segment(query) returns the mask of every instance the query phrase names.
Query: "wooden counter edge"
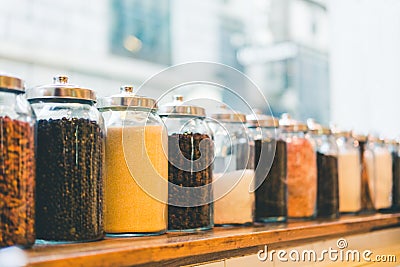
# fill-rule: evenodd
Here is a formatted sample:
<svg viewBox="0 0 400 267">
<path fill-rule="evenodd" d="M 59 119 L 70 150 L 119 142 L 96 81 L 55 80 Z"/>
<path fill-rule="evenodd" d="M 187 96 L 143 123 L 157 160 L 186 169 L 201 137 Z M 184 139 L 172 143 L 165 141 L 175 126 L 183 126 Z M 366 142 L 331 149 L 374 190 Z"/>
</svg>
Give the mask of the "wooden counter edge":
<svg viewBox="0 0 400 267">
<path fill-rule="evenodd" d="M 108 239 L 96 242 L 66 245 L 40 246 L 26 251 L 28 256 L 29 266 L 118 266 L 147 265 L 157 262 L 162 265 L 183 262 L 187 264 L 202 261 L 217 259 L 225 255 L 234 256 L 256 253 L 259 247 L 269 244 L 276 246 L 315 239 L 366 232 L 382 228 L 400 226 L 400 213 L 396 214 L 380 214 L 358 217 L 347 216 L 335 221 L 316 221 L 289 223 L 285 226 L 267 225 L 260 227 L 217 228 L 213 231 L 191 234 L 170 234 L 153 237 L 139 237 L 124 239 Z"/>
</svg>

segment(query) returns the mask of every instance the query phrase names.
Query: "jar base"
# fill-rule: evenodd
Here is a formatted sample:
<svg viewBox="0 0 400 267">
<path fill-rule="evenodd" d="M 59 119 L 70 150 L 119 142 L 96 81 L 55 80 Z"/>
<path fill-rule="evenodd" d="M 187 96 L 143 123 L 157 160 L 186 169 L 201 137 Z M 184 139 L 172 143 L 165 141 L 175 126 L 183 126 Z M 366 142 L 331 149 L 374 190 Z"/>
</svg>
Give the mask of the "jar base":
<svg viewBox="0 0 400 267">
<path fill-rule="evenodd" d="M 138 232 L 120 233 L 106 233 L 106 237 L 115 238 L 122 238 L 126 237 L 127 238 L 132 237 L 149 236 L 154 236 L 161 235 L 166 233 L 166 230 L 161 230 L 163 231 L 145 233 Z"/>
<path fill-rule="evenodd" d="M 256 222 L 263 223 L 270 223 L 281 222 L 285 222 L 287 221 L 287 217 L 283 216 L 278 216 L 274 217 L 264 217 L 258 218 L 257 217 Z"/>
<path fill-rule="evenodd" d="M 356 215 L 360 214 L 360 210 L 356 211 L 347 211 L 343 212 L 345 211 L 340 212 L 340 215 Z"/>
<path fill-rule="evenodd" d="M 103 237 L 94 239 L 86 240 L 68 241 L 44 240 L 45 239 L 36 239 L 34 245 L 55 245 L 72 244 L 79 243 L 94 242 L 99 241 L 105 238 Z"/>
<path fill-rule="evenodd" d="M 203 227 L 188 229 L 168 229 L 167 232 L 179 232 L 192 233 L 210 230 L 212 229 L 212 226 L 206 226 L 208 227 Z"/>
<path fill-rule="evenodd" d="M 253 224 L 253 222 L 247 222 L 245 223 L 227 223 L 219 224 L 215 224 L 216 227 L 245 227 L 252 226 Z"/>
<path fill-rule="evenodd" d="M 396 212 L 390 207 L 388 208 L 384 208 L 378 209 L 378 212 L 381 213 L 386 214 Z"/>
<path fill-rule="evenodd" d="M 362 215 L 370 215 L 378 213 L 375 211 L 377 210 L 362 210 L 357 214 Z"/>
<path fill-rule="evenodd" d="M 312 215 L 314 216 L 304 217 L 288 217 L 288 220 L 293 221 L 308 221 L 316 219 L 316 216 Z"/>
<path fill-rule="evenodd" d="M 337 214 L 321 215 L 317 216 L 316 219 L 325 220 L 334 220 L 339 218 L 340 216 L 338 212 Z"/>
</svg>

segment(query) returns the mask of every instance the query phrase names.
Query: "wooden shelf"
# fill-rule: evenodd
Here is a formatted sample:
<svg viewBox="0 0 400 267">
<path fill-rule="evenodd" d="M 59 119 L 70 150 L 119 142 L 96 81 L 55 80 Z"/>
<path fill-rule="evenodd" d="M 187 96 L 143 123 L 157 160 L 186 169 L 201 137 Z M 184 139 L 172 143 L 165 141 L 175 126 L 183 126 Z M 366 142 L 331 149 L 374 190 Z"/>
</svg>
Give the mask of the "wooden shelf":
<svg viewBox="0 0 400 267">
<path fill-rule="evenodd" d="M 159 236 L 126 238 L 107 238 L 101 241 L 87 243 L 56 245 L 36 245 L 31 249 L 26 250 L 30 266 L 123 266 L 142 265 L 153 266 L 157 261 L 157 266 L 185 264 L 190 264 L 223 258 L 256 253 L 262 247 L 267 244 L 273 247 L 295 244 L 335 236 L 341 236 L 368 232 L 379 229 L 400 226 L 400 214 L 376 214 L 367 216 L 344 216 L 338 220 L 332 221 L 321 221 L 291 222 L 284 224 L 273 224 L 247 227 L 215 228 L 209 231 L 189 234 L 185 233 L 171 233 Z"/>
</svg>

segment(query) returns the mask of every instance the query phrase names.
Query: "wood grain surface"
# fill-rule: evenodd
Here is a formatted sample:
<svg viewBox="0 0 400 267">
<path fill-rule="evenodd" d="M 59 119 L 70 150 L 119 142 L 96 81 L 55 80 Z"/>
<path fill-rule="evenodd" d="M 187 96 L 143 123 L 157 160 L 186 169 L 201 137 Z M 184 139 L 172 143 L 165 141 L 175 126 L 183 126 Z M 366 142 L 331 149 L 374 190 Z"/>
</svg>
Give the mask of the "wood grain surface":
<svg viewBox="0 0 400 267">
<path fill-rule="evenodd" d="M 158 236 L 125 238 L 108 238 L 96 242 L 58 245 L 36 245 L 32 248 L 26 250 L 29 261 L 29 266 L 130 266 L 138 265 L 149 266 L 167 266 L 183 264 L 189 264 L 222 258 L 245 255 L 255 253 L 266 244 L 276 247 L 304 242 L 309 242 L 313 240 L 336 236 L 340 236 L 366 232 L 384 228 L 400 226 L 400 214 L 377 214 L 366 216 L 344 216 L 338 220 L 330 221 L 321 221 L 289 222 L 285 224 L 272 224 L 256 225 L 248 227 L 215 228 L 209 231 L 194 233 L 170 233 Z"/>
</svg>

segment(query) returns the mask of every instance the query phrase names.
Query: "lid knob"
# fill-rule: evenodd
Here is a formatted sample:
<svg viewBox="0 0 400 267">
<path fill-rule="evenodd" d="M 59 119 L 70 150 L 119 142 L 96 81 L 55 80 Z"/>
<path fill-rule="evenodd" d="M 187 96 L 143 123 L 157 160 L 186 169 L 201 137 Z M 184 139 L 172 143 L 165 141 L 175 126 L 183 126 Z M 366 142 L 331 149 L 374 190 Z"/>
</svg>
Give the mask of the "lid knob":
<svg viewBox="0 0 400 267">
<path fill-rule="evenodd" d="M 125 85 L 121 87 L 120 90 L 121 93 L 133 93 L 134 88 L 133 85 Z"/>
<path fill-rule="evenodd" d="M 68 82 L 68 76 L 64 75 L 60 75 L 53 77 L 53 80 L 54 84 L 67 84 Z"/>
<path fill-rule="evenodd" d="M 183 96 L 181 95 L 174 95 L 173 98 L 173 100 L 179 102 L 183 102 Z"/>
</svg>

